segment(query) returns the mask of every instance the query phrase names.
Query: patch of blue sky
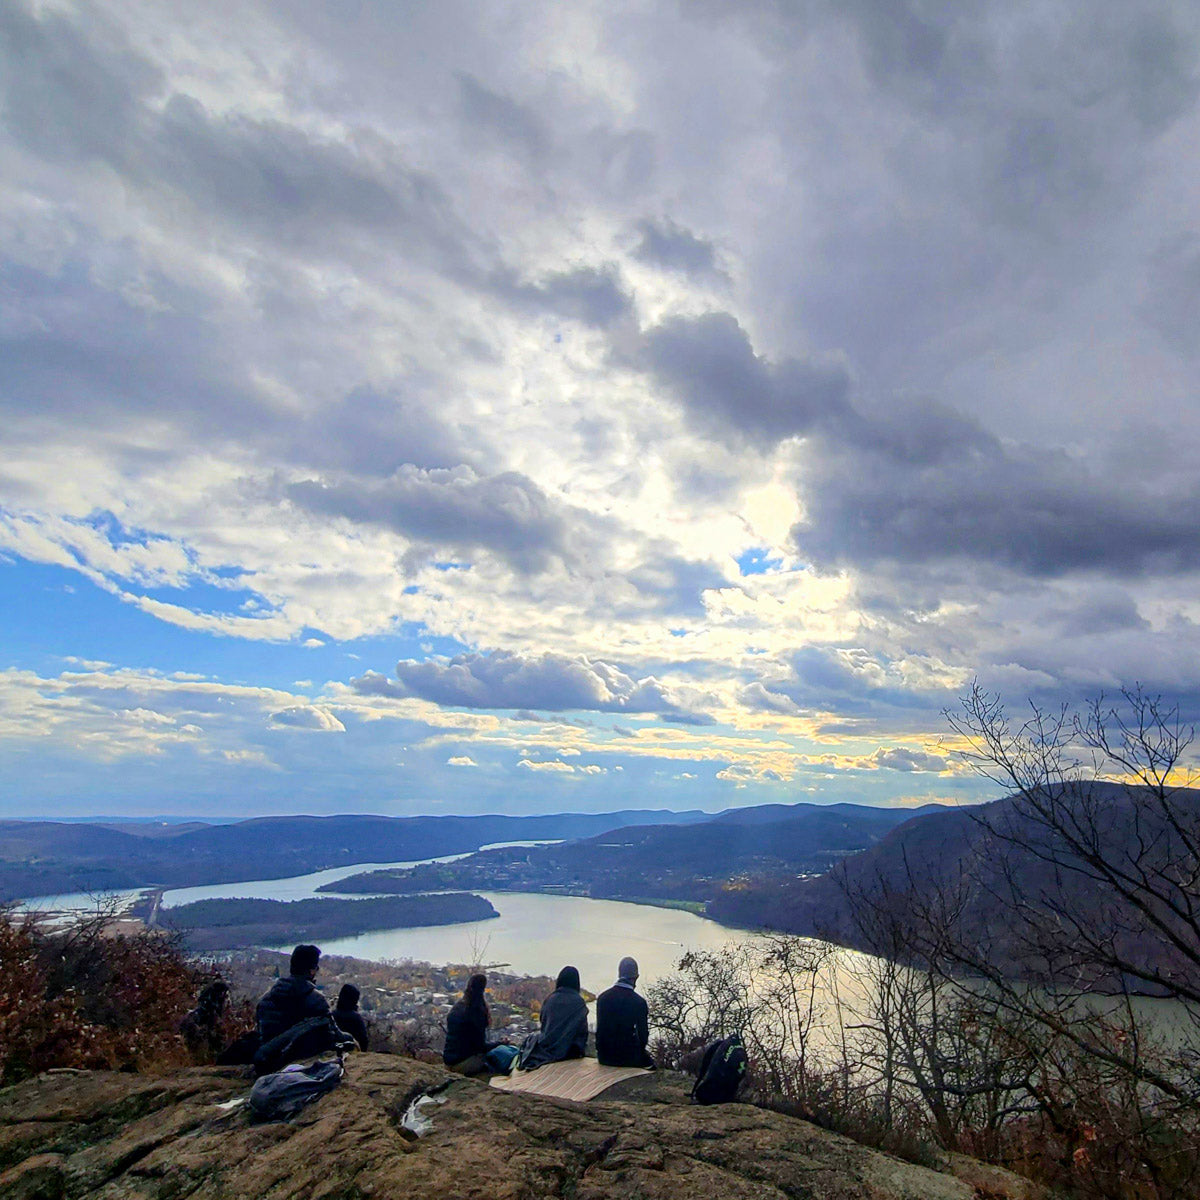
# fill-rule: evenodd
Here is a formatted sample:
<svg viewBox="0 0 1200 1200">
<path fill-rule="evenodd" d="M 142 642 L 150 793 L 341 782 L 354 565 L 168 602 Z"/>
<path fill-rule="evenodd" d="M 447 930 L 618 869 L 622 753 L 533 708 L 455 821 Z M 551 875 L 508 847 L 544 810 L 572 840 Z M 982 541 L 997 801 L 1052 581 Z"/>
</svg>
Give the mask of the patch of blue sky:
<svg viewBox="0 0 1200 1200">
<path fill-rule="evenodd" d="M 433 637 L 420 624 L 406 623 L 387 633 L 338 643 L 319 630 L 304 630 L 296 639 L 283 643 L 225 636 L 183 628 L 158 618 L 95 585 L 75 571 L 54 565 L 0 559 L 0 609 L 6 616 L 0 624 L 0 668 L 16 667 L 52 677 L 65 669 L 69 658 L 110 663 L 116 666 L 202 674 L 230 683 L 245 683 L 294 690 L 297 680 L 311 680 L 317 688 L 327 680 L 345 681 L 371 668 L 390 675 L 397 659 L 459 653 L 465 648 L 454 639 Z M 155 589 L 144 593 L 198 611 L 237 612 L 249 593 L 208 584 L 185 590 Z"/>
<path fill-rule="evenodd" d="M 218 615 L 229 615 L 263 617 L 275 611 L 272 605 L 251 588 L 233 585 L 233 576 L 229 585 L 193 580 L 185 587 L 162 586 L 156 587 L 124 588 L 126 590 L 156 601 L 186 608 L 192 611 Z"/>
<path fill-rule="evenodd" d="M 170 540 L 163 536 L 125 526 L 114 513 L 108 510 L 95 510 L 77 523 L 89 526 L 104 534 L 108 541 L 114 546 L 127 545 L 148 545 L 154 542 Z"/>
<path fill-rule="evenodd" d="M 408 627 L 413 633 L 421 653 L 413 657 L 450 657 L 469 652 L 469 646 L 455 638 L 430 634 L 422 625 Z"/>
<path fill-rule="evenodd" d="M 744 551 L 735 558 L 742 576 L 757 574 L 763 574 L 778 570 L 783 565 L 783 559 L 772 555 L 766 547 L 753 547 Z"/>
</svg>

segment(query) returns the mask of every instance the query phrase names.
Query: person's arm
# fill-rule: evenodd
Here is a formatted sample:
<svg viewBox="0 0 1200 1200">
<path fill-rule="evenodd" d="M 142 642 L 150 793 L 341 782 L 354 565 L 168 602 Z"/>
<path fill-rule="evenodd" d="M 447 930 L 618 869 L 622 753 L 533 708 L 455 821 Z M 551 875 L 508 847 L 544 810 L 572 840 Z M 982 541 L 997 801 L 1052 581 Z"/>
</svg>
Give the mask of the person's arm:
<svg viewBox="0 0 1200 1200">
<path fill-rule="evenodd" d="M 644 1001 L 638 1007 L 638 1012 L 636 1022 L 637 1033 L 640 1047 L 645 1050 L 649 1039 L 648 1006 Z"/>
</svg>

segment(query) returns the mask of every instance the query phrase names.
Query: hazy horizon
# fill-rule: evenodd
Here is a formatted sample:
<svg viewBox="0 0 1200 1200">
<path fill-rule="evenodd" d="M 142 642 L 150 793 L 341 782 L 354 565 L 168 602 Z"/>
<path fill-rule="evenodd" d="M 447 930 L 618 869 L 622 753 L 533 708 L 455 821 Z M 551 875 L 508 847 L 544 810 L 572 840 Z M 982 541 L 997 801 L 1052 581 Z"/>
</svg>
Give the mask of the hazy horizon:
<svg viewBox="0 0 1200 1200">
<path fill-rule="evenodd" d="M 0 820 L 55 821 L 76 824 L 166 824 L 170 825 L 201 824 L 230 824 L 245 820 L 297 817 L 366 817 L 395 816 L 399 814 L 355 811 L 348 809 L 340 812 L 309 812 L 301 810 L 267 811 L 227 816 L 185 814 L 177 815 L 159 813 L 150 815 L 94 814 L 44 816 L 0 816 Z M 677 815 L 693 812 L 714 816 L 726 811 L 759 806 L 752 804 L 728 806 L 724 809 L 623 807 L 580 810 L 560 810 L 566 815 L 598 815 L 634 811 L 647 812 L 660 811 Z M 424 812 L 404 813 L 403 817 L 510 816 L 516 815 L 545 816 L 560 815 L 555 810 L 548 810 L 544 813 L 522 814 L 494 810 L 478 813 Z M 826 801 L 806 800 L 782 803 L 828 806 L 848 802 L 833 800 Z M 897 809 L 920 806 L 890 804 L 875 804 L 862 807 Z M 957 805 L 943 804 L 949 808 Z"/>
</svg>

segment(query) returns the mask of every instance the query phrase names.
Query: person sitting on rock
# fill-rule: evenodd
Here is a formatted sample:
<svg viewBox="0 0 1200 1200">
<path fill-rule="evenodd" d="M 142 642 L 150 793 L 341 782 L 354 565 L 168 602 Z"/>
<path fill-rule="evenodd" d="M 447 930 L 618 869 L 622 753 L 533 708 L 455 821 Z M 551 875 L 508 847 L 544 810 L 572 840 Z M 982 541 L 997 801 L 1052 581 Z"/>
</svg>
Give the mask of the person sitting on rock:
<svg viewBox="0 0 1200 1200">
<path fill-rule="evenodd" d="M 556 978 L 556 989 L 542 1004 L 540 1016 L 540 1030 L 529 1037 L 523 1046 L 518 1064 L 520 1070 L 532 1070 L 548 1063 L 585 1056 L 587 1041 L 587 1008 L 580 991 L 581 986 L 579 972 L 574 966 L 564 966 Z"/>
<path fill-rule="evenodd" d="M 211 1061 L 222 1049 L 224 1042 L 223 1019 L 229 994 L 228 984 L 218 978 L 204 987 L 198 995 L 197 1004 L 182 1020 L 179 1027 L 189 1051 L 196 1060 Z"/>
<path fill-rule="evenodd" d="M 621 959 L 618 969 L 618 982 L 598 997 L 596 1011 L 596 1043 L 597 1057 L 602 1065 L 621 1067 L 655 1067 L 646 1049 L 649 1037 L 648 1006 L 646 1000 L 635 991 L 639 970 L 636 960 L 628 956 Z"/>
<path fill-rule="evenodd" d="M 314 945 L 302 944 L 295 947 L 291 956 L 288 976 L 278 980 L 259 1002 L 256 1008 L 256 1017 L 261 1044 L 265 1045 L 280 1034 L 311 1017 L 331 1016 L 327 1001 L 317 989 L 314 982 L 319 969 L 320 949 Z"/>
<path fill-rule="evenodd" d="M 366 1023 L 357 1008 L 361 993 L 355 985 L 347 983 L 340 990 L 333 1014 L 334 1021 L 342 1031 L 352 1037 L 362 1051 L 367 1051 L 369 1038 Z"/>
<path fill-rule="evenodd" d="M 443 1062 L 450 1069 L 465 1075 L 483 1074 L 489 1070 L 485 1057 L 498 1043 L 488 1040 L 487 1033 L 490 1023 L 490 1013 L 484 997 L 487 981 L 487 976 L 478 972 L 470 977 L 463 994 L 448 1014 L 446 1038 L 443 1053 Z"/>
</svg>

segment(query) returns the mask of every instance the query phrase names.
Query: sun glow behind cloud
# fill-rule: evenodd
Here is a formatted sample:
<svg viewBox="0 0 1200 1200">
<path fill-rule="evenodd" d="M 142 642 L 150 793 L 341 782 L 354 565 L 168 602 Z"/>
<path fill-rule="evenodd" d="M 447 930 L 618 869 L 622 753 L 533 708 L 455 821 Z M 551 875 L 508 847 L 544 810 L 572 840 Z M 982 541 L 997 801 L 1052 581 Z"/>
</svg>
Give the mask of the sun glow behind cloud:
<svg viewBox="0 0 1200 1200">
<path fill-rule="evenodd" d="M 940 716 L 974 676 L 1016 698 L 1074 696 L 1138 680 L 1200 715 L 1197 362 L 1191 332 L 1200 316 L 1191 143 L 1200 127 L 1197 12 L 1170 2 L 1100 15 L 1081 4 L 1015 14 L 998 4 L 920 15 L 903 6 L 660 6 L 433 4 L 240 8 L 236 30 L 205 5 L 14 4 L 0 12 L 0 167 L 13 185 L 0 196 L 0 416 L 0 591 L 5 603 L 0 749 L 16 806 L 163 811 L 522 809 L 640 805 L 707 807 L 793 798 L 879 802 L 977 794 Z"/>
</svg>

